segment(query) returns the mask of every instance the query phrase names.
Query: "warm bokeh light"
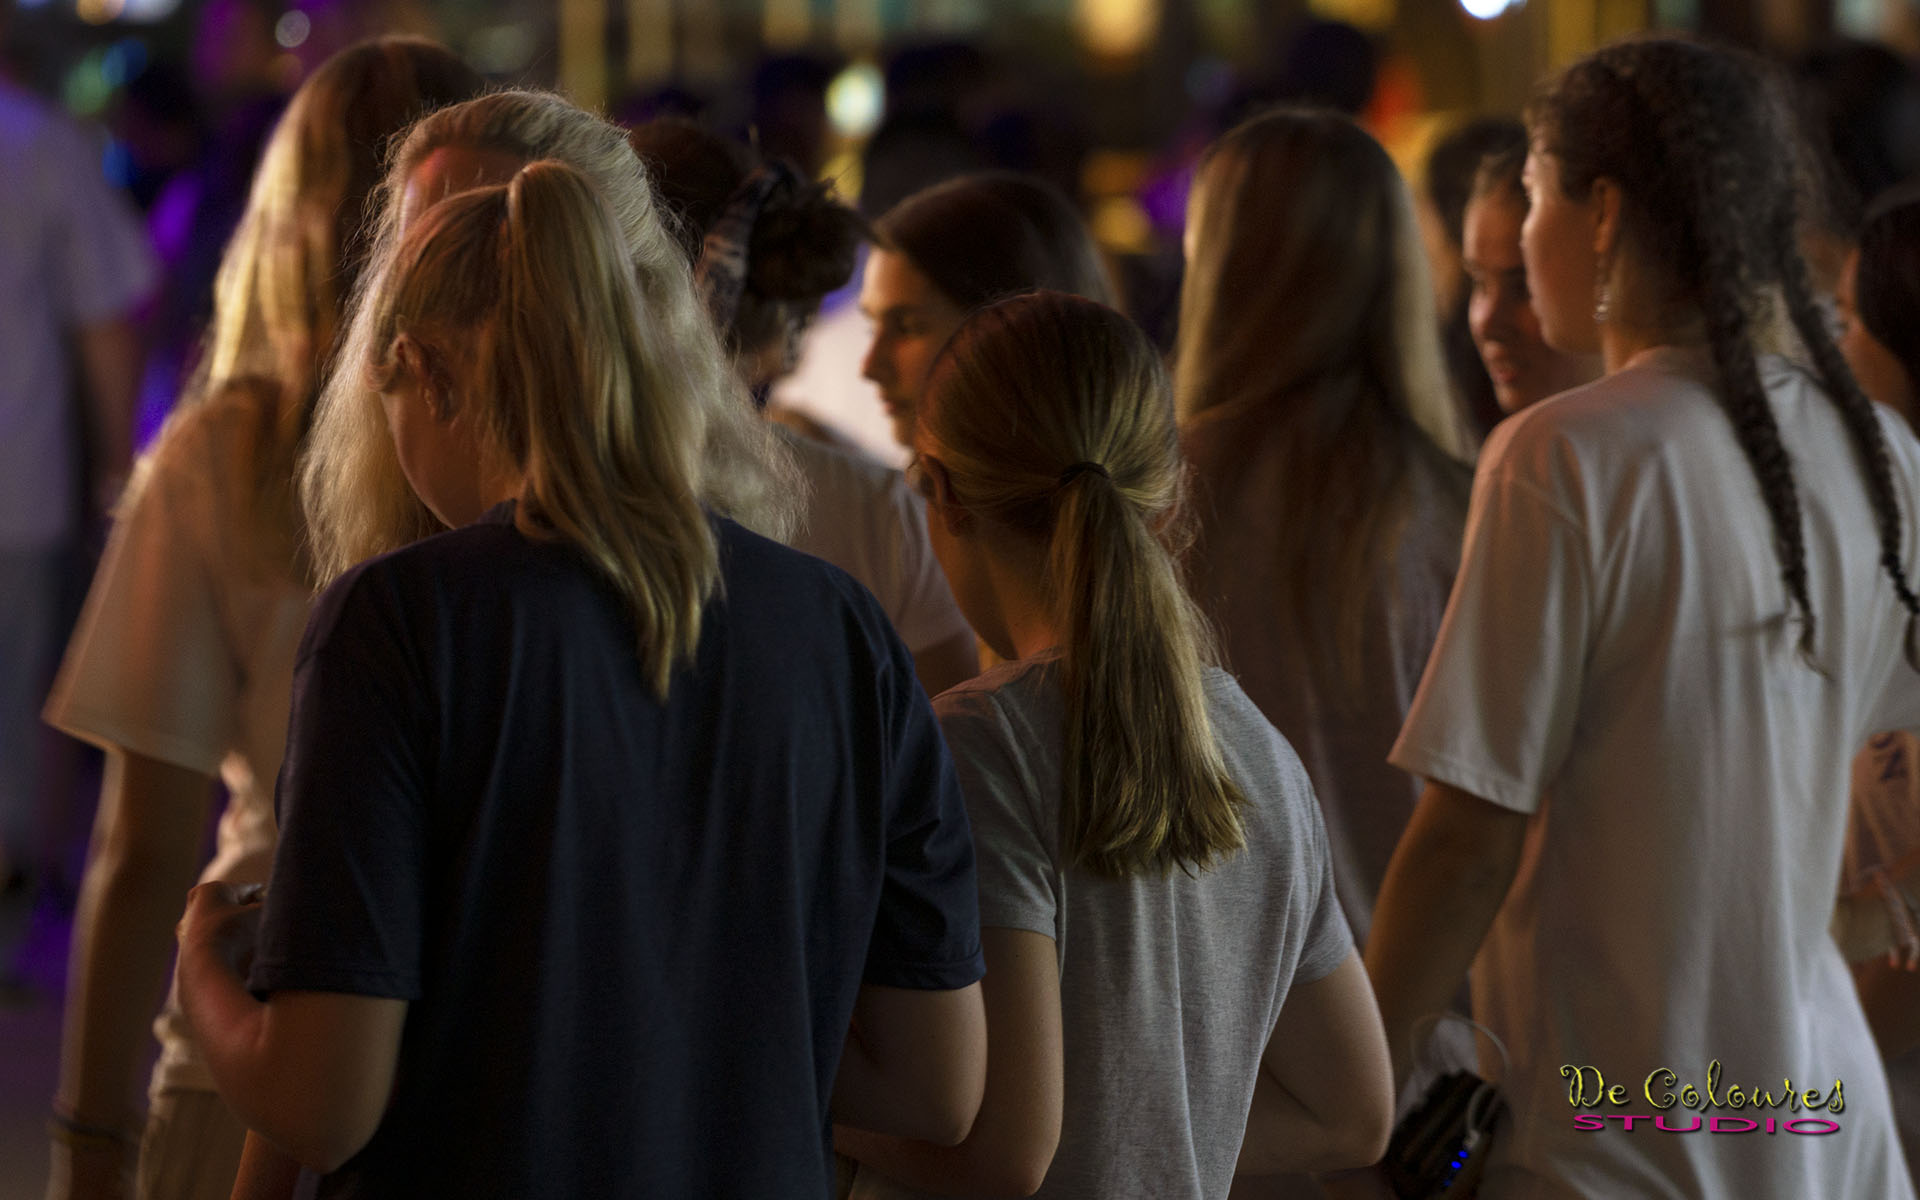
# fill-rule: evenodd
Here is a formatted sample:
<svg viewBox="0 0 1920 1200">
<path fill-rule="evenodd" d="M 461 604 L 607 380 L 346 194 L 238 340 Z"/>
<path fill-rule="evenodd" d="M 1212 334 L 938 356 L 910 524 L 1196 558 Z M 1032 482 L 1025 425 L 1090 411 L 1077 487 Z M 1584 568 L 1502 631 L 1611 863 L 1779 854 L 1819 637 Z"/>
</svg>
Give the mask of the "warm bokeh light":
<svg viewBox="0 0 1920 1200">
<path fill-rule="evenodd" d="M 1074 13 L 1076 26 L 1085 49 L 1098 56 L 1112 58 L 1134 57 L 1143 51 L 1151 40 L 1160 23 L 1160 0 L 1076 0 Z"/>
</svg>

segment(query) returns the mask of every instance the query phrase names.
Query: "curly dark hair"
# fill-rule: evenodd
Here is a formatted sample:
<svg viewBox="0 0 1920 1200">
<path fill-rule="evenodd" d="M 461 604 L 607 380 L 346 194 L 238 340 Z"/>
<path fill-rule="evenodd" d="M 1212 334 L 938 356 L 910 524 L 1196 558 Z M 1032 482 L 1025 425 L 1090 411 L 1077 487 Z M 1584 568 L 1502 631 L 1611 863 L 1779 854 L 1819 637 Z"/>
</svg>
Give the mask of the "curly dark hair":
<svg viewBox="0 0 1920 1200">
<path fill-rule="evenodd" d="M 723 332 L 730 352 L 748 353 L 783 333 L 790 314 L 810 315 L 824 296 L 845 284 L 852 276 L 860 240 L 871 235 L 860 215 L 835 200 L 828 185 L 808 182 L 797 171 L 777 186 L 764 204 L 751 234 L 745 287 L 731 327 Z M 631 129 L 629 140 L 679 224 L 676 233 L 690 263 L 698 262 L 705 234 L 722 213 L 738 187 L 761 163 L 759 153 L 686 119 L 668 117 L 646 122 Z"/>
<path fill-rule="evenodd" d="M 1798 647 L 1811 663 L 1816 620 L 1809 598 L 1801 509 L 1792 466 L 1760 377 L 1754 335 L 1769 322 L 1774 296 L 1779 296 L 1859 454 L 1881 544 L 1881 563 L 1908 614 L 1920 613 L 1901 558 L 1901 517 L 1884 435 L 1872 404 L 1852 376 L 1822 316 L 1798 243 L 1807 160 L 1780 86 L 1764 63 L 1742 52 L 1672 37 L 1618 42 L 1575 63 L 1547 85 L 1529 107 L 1528 121 L 1535 146 L 1557 159 L 1563 188 L 1570 197 L 1584 198 L 1603 176 L 1620 186 L 1624 230 L 1649 260 L 1669 265 L 1683 301 L 1701 313 L 1720 382 L 1719 398 L 1731 418 L 1737 439 L 1756 476 L 1771 520 L 1782 579 L 1803 620 Z M 1919 669 L 1910 622 L 1906 657 Z"/>
</svg>

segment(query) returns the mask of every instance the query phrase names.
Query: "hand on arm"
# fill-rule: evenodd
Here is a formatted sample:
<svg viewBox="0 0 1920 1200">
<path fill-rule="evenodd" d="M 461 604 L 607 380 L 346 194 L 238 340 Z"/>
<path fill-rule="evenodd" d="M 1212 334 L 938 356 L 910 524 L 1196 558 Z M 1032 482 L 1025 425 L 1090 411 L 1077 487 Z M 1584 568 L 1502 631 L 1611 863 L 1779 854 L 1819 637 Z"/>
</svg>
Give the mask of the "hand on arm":
<svg viewBox="0 0 1920 1200">
<path fill-rule="evenodd" d="M 1447 1010 L 1518 872 L 1530 816 L 1495 805 L 1452 786 L 1430 780 L 1392 859 L 1376 905 L 1365 956 L 1394 1064 L 1394 1087 L 1404 1083 L 1411 1069 L 1413 1023 L 1426 1014 Z"/>
<path fill-rule="evenodd" d="M 1053 938 L 1025 930 L 986 928 L 980 934 L 986 963 L 984 1036 L 992 1048 L 986 1057 L 985 1090 L 970 1130 L 957 1145 L 938 1145 L 849 1128 L 862 1123 L 836 1105 L 836 1147 L 843 1153 L 911 1187 L 950 1194 L 1029 1195 L 1039 1188 L 1053 1159 L 1062 1122 L 1064 1075 L 1057 950 Z"/>
<path fill-rule="evenodd" d="M 203 773 L 117 749 L 108 755 L 98 812 L 74 924 L 56 1111 L 81 1126 L 138 1133 L 131 1097 L 171 962 L 178 899 L 197 875 L 211 796 L 211 778 Z M 122 1160 L 130 1160 L 136 1145 L 88 1139 L 84 1143 L 55 1145 L 55 1183 L 48 1199 L 123 1195 Z"/>
<path fill-rule="evenodd" d="M 242 1122 L 301 1164 L 326 1173 L 338 1167 L 368 1142 L 383 1116 L 392 1085 L 407 1005 L 403 1000 L 325 992 L 280 991 L 261 1003 L 246 990 L 242 973 L 251 956 L 260 914 L 259 901 L 246 902 L 230 884 L 210 883 L 192 889 L 180 928 L 179 998 L 221 1094 Z"/>
<path fill-rule="evenodd" d="M 1341 1170 L 1375 1163 L 1384 1152 L 1392 1126 L 1394 1095 L 1386 1040 L 1367 974 L 1357 953 L 1353 952 L 1328 976 L 1289 991 L 1262 1060 L 1236 1172 L 1250 1174 Z"/>
</svg>

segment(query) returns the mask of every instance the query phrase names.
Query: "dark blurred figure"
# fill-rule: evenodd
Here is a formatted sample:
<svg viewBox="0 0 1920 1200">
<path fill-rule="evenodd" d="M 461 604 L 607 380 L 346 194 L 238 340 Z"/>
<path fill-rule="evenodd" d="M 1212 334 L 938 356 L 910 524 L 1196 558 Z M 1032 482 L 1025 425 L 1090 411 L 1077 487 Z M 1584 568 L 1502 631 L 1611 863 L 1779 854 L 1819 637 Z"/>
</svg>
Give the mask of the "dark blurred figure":
<svg viewBox="0 0 1920 1200">
<path fill-rule="evenodd" d="M 888 114 L 905 114 L 933 110 L 959 115 L 968 110 L 988 85 L 992 74 L 992 63 L 984 50 L 970 43 L 955 41 L 936 41 L 897 46 L 888 56 L 884 74 Z"/>
<path fill-rule="evenodd" d="M 1836 174 L 1829 202 L 1835 210 L 1836 223 L 1850 230 L 1858 227 L 1867 201 L 1920 172 L 1920 79 L 1910 62 L 1882 44 L 1838 39 L 1804 56 L 1798 67 L 1808 118 L 1824 136 Z"/>
<path fill-rule="evenodd" d="M 150 63 L 130 80 L 119 94 L 110 121 L 120 153 L 117 182 L 141 210 L 151 213 L 167 184 L 175 175 L 201 159 L 208 133 L 203 107 L 184 66 L 165 60 Z"/>
<path fill-rule="evenodd" d="M 1468 324 L 1470 294 L 1462 268 L 1463 219 L 1477 170 L 1487 157 L 1512 153 L 1516 147 L 1523 156 L 1527 142 L 1525 127 L 1516 119 L 1486 116 L 1469 122 L 1439 141 L 1430 152 L 1425 169 L 1425 196 L 1435 228 L 1426 239 L 1434 273 L 1446 365 L 1461 412 L 1477 444 L 1504 415 Z"/>
<path fill-rule="evenodd" d="M 646 91 L 631 93 L 615 103 L 612 110 L 616 123 L 629 128 L 657 119 L 682 119 L 698 121 L 706 117 L 710 104 L 706 97 L 677 80 Z"/>
<path fill-rule="evenodd" d="M 246 204 L 262 146 L 284 107 L 286 95 L 274 71 L 279 48 L 273 37 L 273 20 L 279 11 L 260 0 L 210 0 L 198 15 L 191 55 L 193 77 L 209 127 L 199 160 L 174 175 L 156 199 L 150 222 L 154 245 L 162 261 L 162 283 L 147 331 L 147 366 L 140 390 L 138 427 L 145 434 L 157 429 L 171 409 L 196 360 L 200 340 L 212 309 L 212 289 L 220 258 Z"/>
<path fill-rule="evenodd" d="M 1344 22 L 1313 19 L 1298 24 L 1269 53 L 1266 64 L 1236 87 L 1219 113 L 1216 132 L 1224 132 L 1260 110 L 1282 103 L 1330 108 L 1350 116 L 1360 115 L 1372 100 L 1378 77 L 1380 53 L 1371 36 Z"/>
<path fill-rule="evenodd" d="M 830 130 L 826 102 L 827 88 L 843 64 L 817 54 L 788 54 L 767 57 L 756 67 L 751 80 L 751 108 L 747 140 L 767 156 L 791 161 L 807 178 L 816 178 L 827 156 Z"/>
<path fill-rule="evenodd" d="M 877 218 L 909 195 L 954 177 L 987 167 L 989 159 L 982 145 L 966 130 L 955 113 L 929 107 L 889 114 L 863 147 L 859 208 L 870 218 Z"/>
</svg>

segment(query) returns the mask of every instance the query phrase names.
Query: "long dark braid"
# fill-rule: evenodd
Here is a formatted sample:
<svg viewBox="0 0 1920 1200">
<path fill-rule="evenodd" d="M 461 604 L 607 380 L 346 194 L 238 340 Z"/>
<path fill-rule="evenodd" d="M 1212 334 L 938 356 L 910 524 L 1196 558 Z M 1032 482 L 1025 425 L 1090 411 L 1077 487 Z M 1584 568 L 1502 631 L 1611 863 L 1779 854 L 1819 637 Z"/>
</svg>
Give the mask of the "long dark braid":
<svg viewBox="0 0 1920 1200">
<path fill-rule="evenodd" d="M 1901 562 L 1901 517 L 1885 443 L 1877 419 L 1824 327 L 1797 245 L 1798 197 L 1792 130 L 1762 69 L 1741 55 L 1682 40 L 1648 38 L 1608 47 L 1569 69 L 1533 106 L 1535 130 L 1562 164 L 1562 179 L 1571 194 L 1582 194 L 1602 175 L 1616 180 L 1627 194 L 1633 234 L 1654 260 L 1672 264 L 1684 295 L 1699 307 L 1720 381 L 1718 395 L 1759 486 L 1770 517 L 1783 584 L 1802 618 L 1799 653 L 1812 664 L 1816 623 L 1808 592 L 1804 537 L 1793 469 L 1757 367 L 1754 332 L 1765 318 L 1769 290 L 1777 286 L 1862 459 L 1882 548 L 1881 561 L 1910 615 L 1920 611 Z M 1920 668 L 1910 620 L 1907 658 Z"/>
<path fill-rule="evenodd" d="M 1909 618 L 1903 651 L 1909 664 L 1920 671 L 1920 646 L 1916 646 L 1916 618 L 1920 618 L 1920 596 L 1916 596 L 1902 560 L 1903 524 L 1885 434 L 1873 401 L 1861 389 L 1831 335 L 1817 302 L 1805 263 L 1797 254 L 1789 254 L 1783 264 L 1782 288 L 1791 318 L 1845 424 L 1866 469 L 1866 483 L 1879 534 L 1881 550 L 1880 562 Z"/>
</svg>

